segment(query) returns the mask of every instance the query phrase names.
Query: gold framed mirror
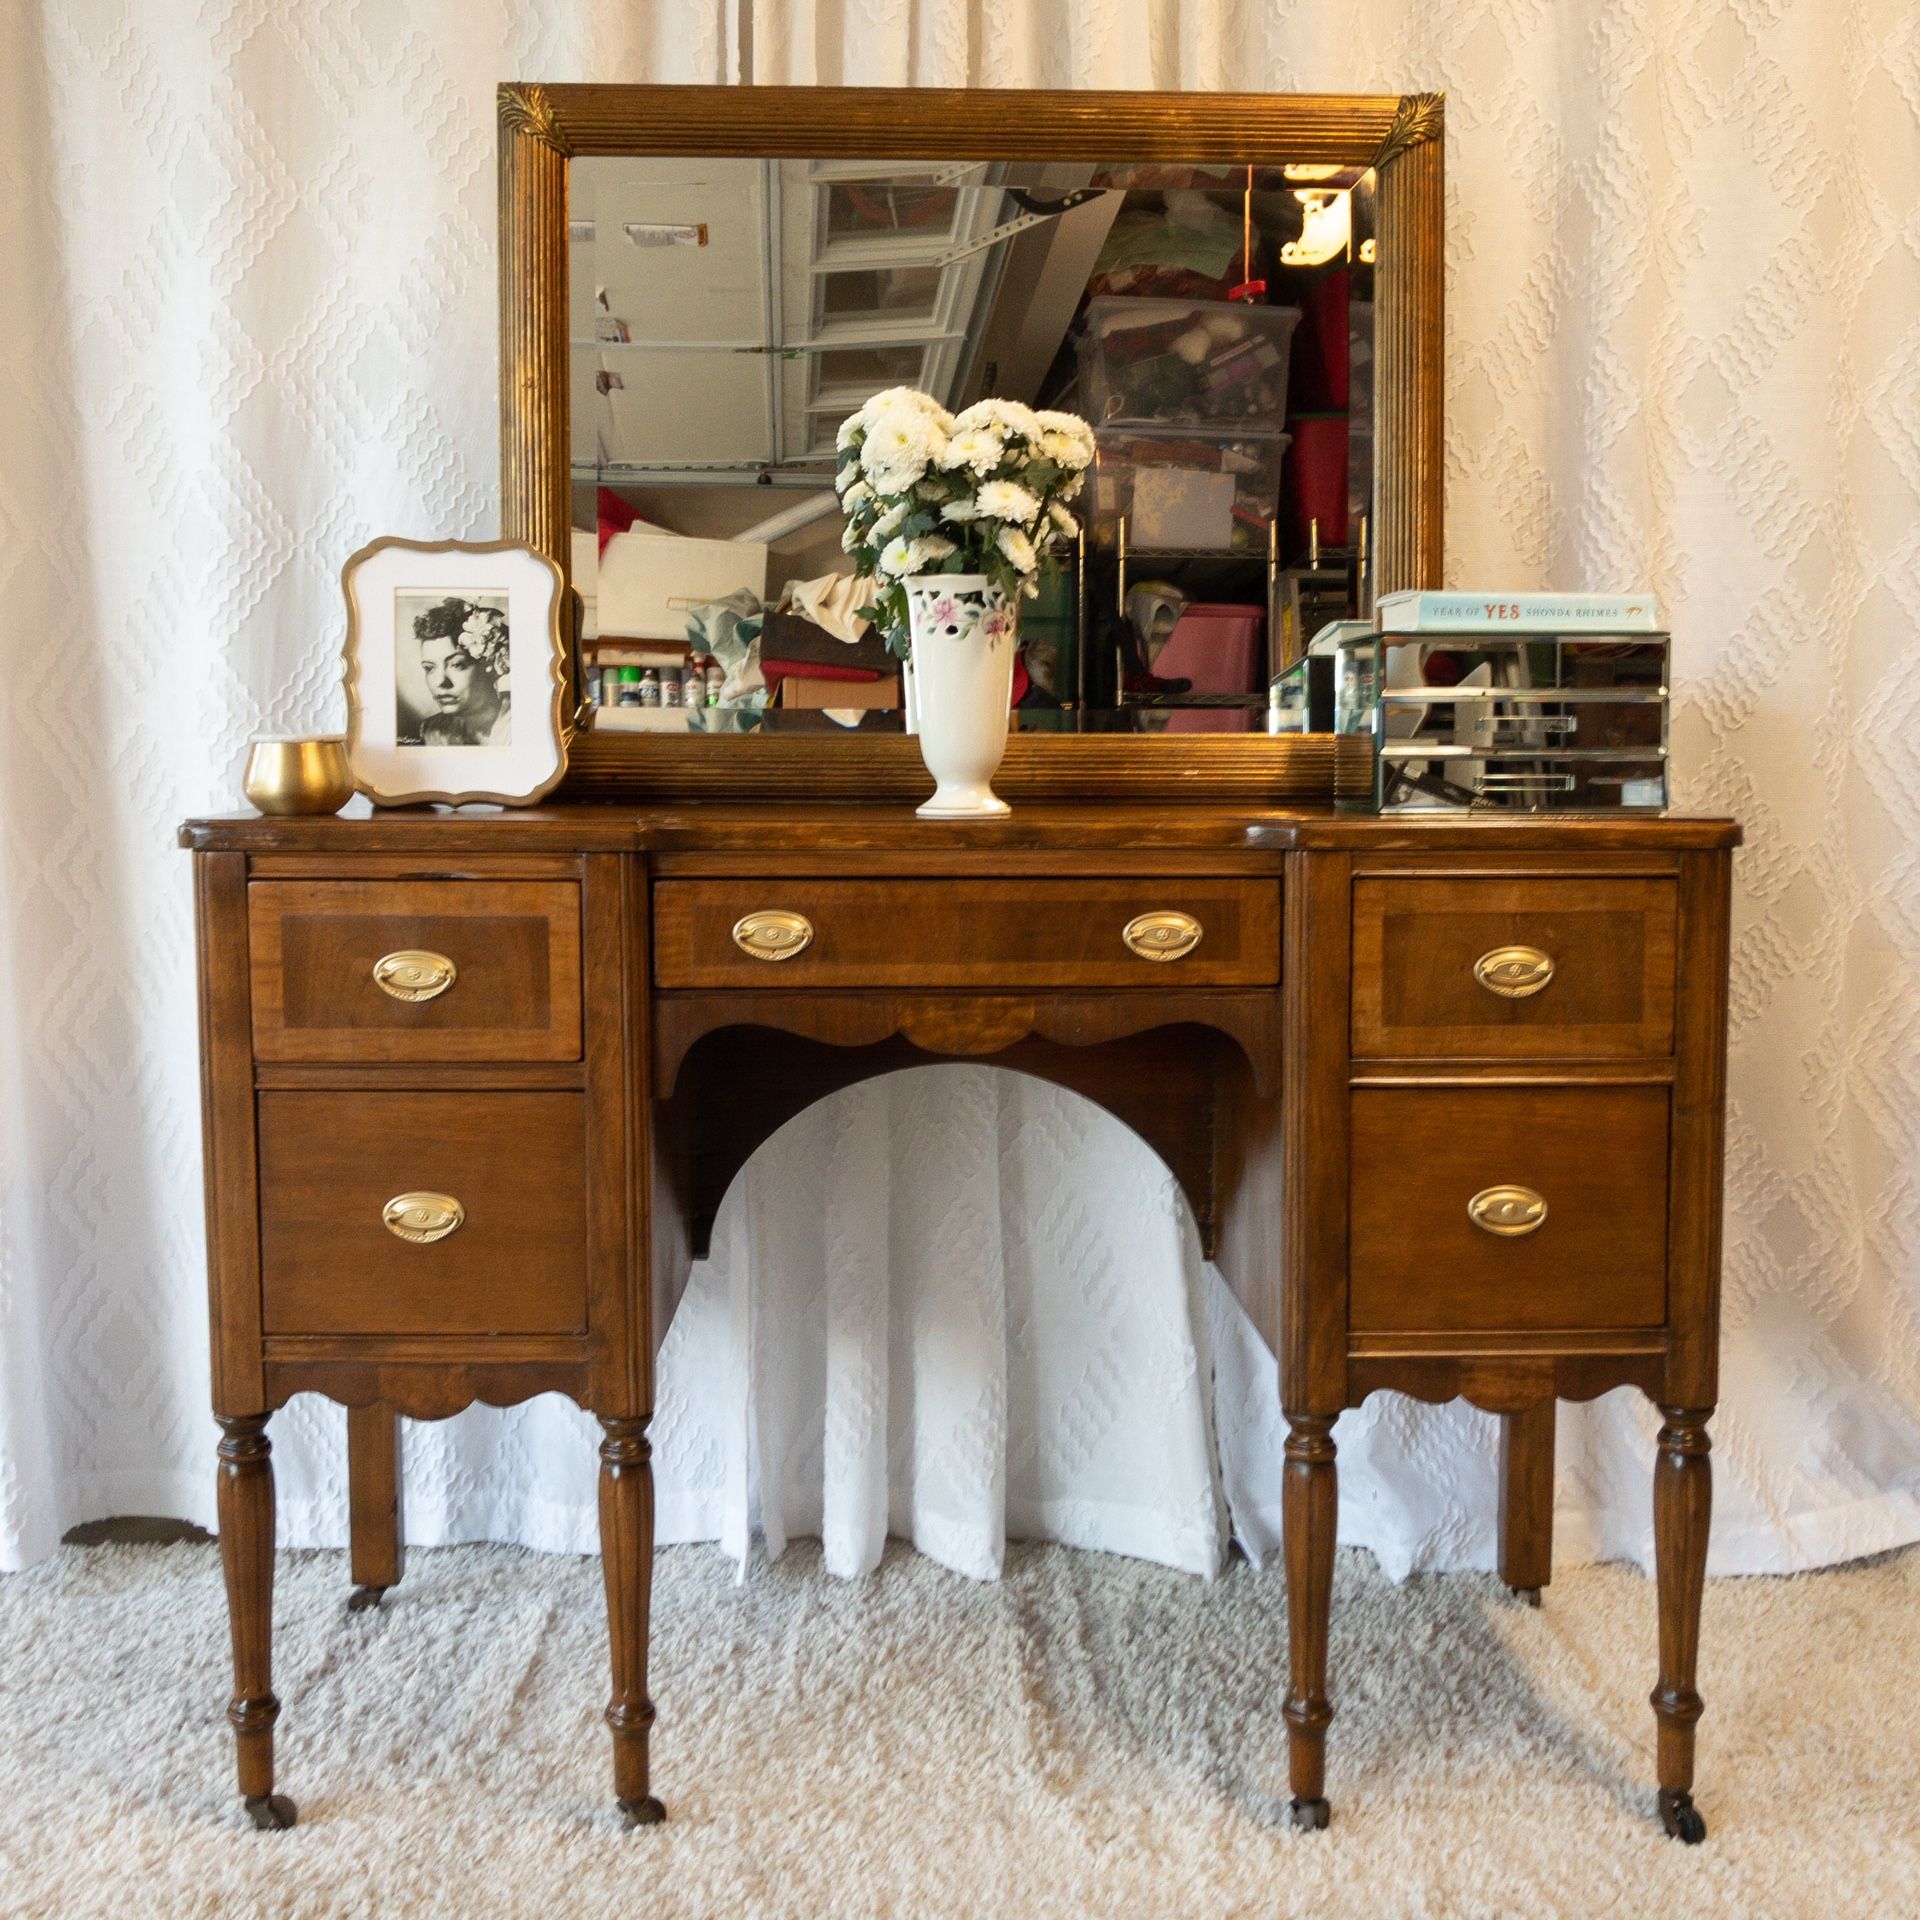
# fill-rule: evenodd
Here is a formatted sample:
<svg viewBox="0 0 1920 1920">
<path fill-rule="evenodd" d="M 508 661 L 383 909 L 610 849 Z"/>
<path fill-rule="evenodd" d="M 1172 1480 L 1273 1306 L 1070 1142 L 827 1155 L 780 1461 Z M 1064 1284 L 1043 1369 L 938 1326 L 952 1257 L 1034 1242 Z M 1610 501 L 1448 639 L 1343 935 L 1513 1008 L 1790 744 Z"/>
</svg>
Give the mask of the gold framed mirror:
<svg viewBox="0 0 1920 1920">
<path fill-rule="evenodd" d="M 1361 328 L 1337 316 L 1328 337 L 1351 339 L 1355 385 L 1326 523 L 1305 510 L 1327 487 L 1304 469 L 1305 416 L 1237 423 L 1221 476 L 1184 452 L 1183 493 L 1155 474 L 1151 510 L 1219 552 L 1198 559 L 1203 584 L 1243 568 L 1238 600 L 1265 610 L 1259 657 L 1230 732 L 1156 715 L 1155 668 L 1128 611 L 1145 569 L 1196 548 L 1127 540 L 1150 508 L 1116 452 L 1119 493 L 1094 511 L 1069 567 L 1072 628 L 1043 711 L 1017 716 L 997 785 L 1011 799 L 1306 800 L 1365 784 L 1334 737 L 1263 732 L 1263 673 L 1296 652 L 1341 591 L 1356 614 L 1378 593 L 1440 584 L 1442 551 L 1443 99 L 1437 94 L 1342 96 L 506 84 L 499 89 L 502 533 L 548 555 L 569 575 L 606 491 L 645 508 L 667 481 L 694 489 L 688 528 L 716 525 L 726 494 L 809 511 L 793 488 L 831 488 L 833 423 L 877 386 L 942 384 L 955 400 L 994 392 L 1015 362 L 1056 382 L 1079 340 L 1079 382 L 1088 383 L 1089 294 L 1116 284 L 1209 291 L 1240 275 L 1231 298 L 1262 301 L 1260 273 L 1346 261 Z M 915 798 L 928 784 L 914 740 L 876 716 L 781 715 L 747 731 L 618 731 L 583 695 L 605 689 L 602 636 L 579 626 L 573 662 L 574 724 L 564 796 L 622 798 Z M 1080 265 L 1038 354 L 1017 323 L 1061 302 L 1045 276 L 1063 255 Z M 1156 220 L 1180 242 L 1151 255 L 1160 278 L 1127 283 L 1142 243 L 1115 241 Z M 698 394 L 701 418 L 668 423 L 629 403 L 628 376 L 638 395 Z M 1244 212 L 1245 240 L 1224 275 L 1203 231 Z M 676 609 L 720 597 L 711 583 L 660 601 Z M 730 254 L 706 208 L 741 230 Z M 654 334 L 647 301 L 679 303 Z M 907 230 L 939 222 L 935 248 Z M 1089 691 L 1089 660 L 1112 692 Z M 1278 207 L 1291 240 L 1266 231 Z M 1334 583 L 1303 600 L 1300 581 Z M 1242 338 L 1221 359 L 1251 356 Z"/>
</svg>

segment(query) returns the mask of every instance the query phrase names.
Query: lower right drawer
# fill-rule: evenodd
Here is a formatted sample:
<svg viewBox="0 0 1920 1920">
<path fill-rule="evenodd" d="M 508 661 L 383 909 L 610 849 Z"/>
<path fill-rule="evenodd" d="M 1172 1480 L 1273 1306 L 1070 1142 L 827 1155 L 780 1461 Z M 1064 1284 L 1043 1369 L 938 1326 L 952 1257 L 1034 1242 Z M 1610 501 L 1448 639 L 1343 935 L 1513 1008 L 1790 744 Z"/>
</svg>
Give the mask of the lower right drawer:
<svg viewBox="0 0 1920 1920">
<path fill-rule="evenodd" d="M 1351 1095 L 1350 1325 L 1356 1332 L 1476 1331 L 1653 1327 L 1666 1321 L 1669 1093 L 1665 1086 L 1509 1087 L 1491 1088 L 1359 1088 Z"/>
</svg>

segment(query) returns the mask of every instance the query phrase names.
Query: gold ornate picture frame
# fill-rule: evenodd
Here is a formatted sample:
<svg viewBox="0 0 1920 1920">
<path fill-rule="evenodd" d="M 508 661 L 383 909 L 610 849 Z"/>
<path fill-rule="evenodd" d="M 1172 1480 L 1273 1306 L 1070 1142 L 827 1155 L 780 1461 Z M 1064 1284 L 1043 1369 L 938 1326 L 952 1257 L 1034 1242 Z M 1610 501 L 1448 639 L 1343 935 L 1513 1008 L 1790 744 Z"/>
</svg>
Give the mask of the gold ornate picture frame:
<svg viewBox="0 0 1920 1920">
<path fill-rule="evenodd" d="M 1372 582 L 1375 593 L 1442 584 L 1444 103 L 1443 95 L 1279 95 L 1017 90 L 637 86 L 511 82 L 499 87 L 502 531 L 569 569 L 571 517 L 568 332 L 568 169 L 572 158 L 597 155 L 821 156 L 1328 165 L 1374 169 L 1376 184 Z M 1285 801 L 1358 791 L 1367 781 L 1352 743 L 1333 736 L 1013 734 L 997 785 L 1010 798 L 1105 798 Z M 571 738 L 567 792 L 576 798 L 908 798 L 927 785 L 916 746 L 904 736 L 863 735 L 832 741 L 581 733 Z"/>
<path fill-rule="evenodd" d="M 355 552 L 341 572 L 348 624 L 341 657 L 348 713 L 346 756 L 355 787 L 381 806 L 439 803 L 531 804 L 555 788 L 565 771 L 564 702 L 567 667 L 564 576 L 551 558 L 518 541 L 425 543 L 389 535 Z"/>
</svg>

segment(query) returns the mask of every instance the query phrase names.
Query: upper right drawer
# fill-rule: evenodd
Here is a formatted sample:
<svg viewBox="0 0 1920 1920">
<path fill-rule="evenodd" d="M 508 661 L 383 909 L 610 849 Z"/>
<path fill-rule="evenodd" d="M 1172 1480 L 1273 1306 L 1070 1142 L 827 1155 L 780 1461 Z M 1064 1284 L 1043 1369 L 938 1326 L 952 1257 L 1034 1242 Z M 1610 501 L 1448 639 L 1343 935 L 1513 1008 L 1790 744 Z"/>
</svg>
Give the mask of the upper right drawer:
<svg viewBox="0 0 1920 1920">
<path fill-rule="evenodd" d="M 1362 875 L 1354 885 L 1352 1052 L 1358 1058 L 1492 1059 L 1603 1059 L 1663 1057 L 1673 1052 L 1676 898 L 1673 879 L 1617 876 L 1576 877 Z"/>
</svg>

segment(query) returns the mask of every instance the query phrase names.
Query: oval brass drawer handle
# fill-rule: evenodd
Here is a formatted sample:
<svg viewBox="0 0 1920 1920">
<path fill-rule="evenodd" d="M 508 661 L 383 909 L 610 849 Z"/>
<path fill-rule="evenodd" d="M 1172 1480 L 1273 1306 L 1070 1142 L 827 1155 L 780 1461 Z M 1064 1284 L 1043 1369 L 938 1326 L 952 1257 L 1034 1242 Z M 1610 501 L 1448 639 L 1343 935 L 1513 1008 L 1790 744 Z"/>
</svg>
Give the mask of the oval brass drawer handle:
<svg viewBox="0 0 1920 1920">
<path fill-rule="evenodd" d="M 1135 954 L 1150 961 L 1170 962 L 1190 953 L 1201 941 L 1203 930 L 1200 922 L 1189 914 L 1176 910 L 1162 910 L 1142 914 L 1131 920 L 1122 931 L 1123 943 Z"/>
<path fill-rule="evenodd" d="M 1539 949 L 1522 945 L 1498 947 L 1485 953 L 1474 963 L 1473 974 L 1478 984 L 1497 996 L 1515 999 L 1528 997 L 1542 991 L 1554 977 L 1555 965 L 1551 957 Z"/>
<path fill-rule="evenodd" d="M 1474 1225 L 1491 1234 L 1501 1237 L 1520 1237 L 1538 1230 L 1546 1221 L 1549 1209 L 1545 1198 L 1535 1190 L 1519 1185 L 1506 1184 L 1490 1187 L 1475 1194 L 1467 1203 L 1467 1215 Z"/>
<path fill-rule="evenodd" d="M 414 1191 L 398 1195 L 387 1202 L 382 1213 L 382 1224 L 396 1236 L 411 1243 L 424 1244 L 444 1239 L 462 1225 L 466 1216 L 463 1205 L 450 1195 L 428 1191 Z"/>
<path fill-rule="evenodd" d="M 426 950 L 398 950 L 384 956 L 375 962 L 372 972 L 375 983 L 386 994 L 401 1001 L 415 1003 L 432 999 L 448 990 L 458 977 L 455 963 L 447 956 Z"/>
<path fill-rule="evenodd" d="M 743 916 L 732 927 L 732 939 L 741 950 L 756 960 L 779 962 L 794 958 L 810 944 L 814 936 L 813 924 L 803 915 L 785 910 L 761 910 Z"/>
</svg>

